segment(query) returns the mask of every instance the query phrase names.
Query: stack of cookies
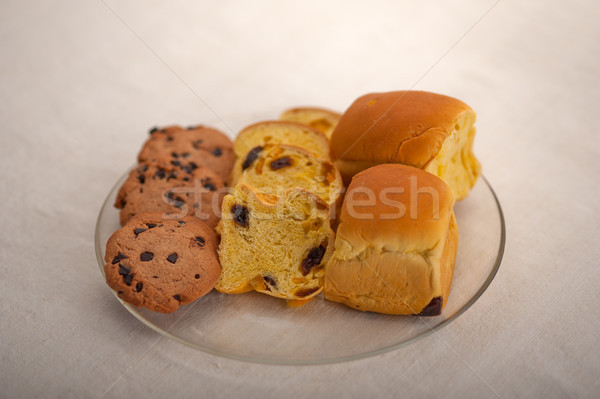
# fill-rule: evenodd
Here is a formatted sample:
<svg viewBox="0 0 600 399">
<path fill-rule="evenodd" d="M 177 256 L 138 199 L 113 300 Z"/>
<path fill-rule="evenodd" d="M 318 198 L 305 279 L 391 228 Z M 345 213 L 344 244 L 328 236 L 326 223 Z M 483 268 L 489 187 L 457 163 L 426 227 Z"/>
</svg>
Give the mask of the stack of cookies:
<svg viewBox="0 0 600 399">
<path fill-rule="evenodd" d="M 231 172 L 233 165 L 233 144 L 227 136 L 218 130 L 202 126 L 186 128 L 171 126 L 161 129 L 153 128 L 139 153 L 137 166 L 122 185 L 116 198 L 115 207 L 119 209 L 122 228 L 113 234 L 107 243 L 104 268 L 107 284 L 126 302 L 160 312 L 172 312 L 182 305 L 192 302 L 212 290 L 221 272 L 217 255 L 218 239 L 214 228 L 219 220 L 222 199 L 225 194 L 225 180 Z"/>
</svg>

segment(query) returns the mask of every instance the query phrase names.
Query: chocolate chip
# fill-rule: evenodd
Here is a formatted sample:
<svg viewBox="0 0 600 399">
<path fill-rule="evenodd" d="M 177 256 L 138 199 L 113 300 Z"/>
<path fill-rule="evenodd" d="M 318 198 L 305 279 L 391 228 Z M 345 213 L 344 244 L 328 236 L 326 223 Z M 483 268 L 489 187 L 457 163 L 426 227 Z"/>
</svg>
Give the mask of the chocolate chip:
<svg viewBox="0 0 600 399">
<path fill-rule="evenodd" d="M 194 279 L 199 279 L 200 277 L 199 273 L 198 275 L 197 273 L 194 277 L 196 278 Z"/>
<path fill-rule="evenodd" d="M 154 134 L 158 129 L 157 127 L 154 127 L 150 129 L 149 132 L 150 135 Z"/>
<path fill-rule="evenodd" d="M 193 162 L 189 162 L 189 165 L 192 170 L 194 170 L 198 168 L 198 166 L 195 162 L 191 161 Z"/>
<path fill-rule="evenodd" d="M 174 295 L 173 294 L 173 298 L 178 301 L 181 301 L 180 295 L 176 295 L 178 294 Z"/>
<path fill-rule="evenodd" d="M 214 184 L 210 182 L 207 182 L 202 186 L 210 191 L 216 191 L 216 188 Z"/>
<path fill-rule="evenodd" d="M 170 171 L 167 177 L 167 181 L 169 181 L 169 180 L 177 178 L 177 175 L 175 171 Z"/>
<path fill-rule="evenodd" d="M 178 156 L 180 155 L 175 152 L 172 152 L 171 155 L 172 157 L 176 158 L 180 157 Z"/>
<path fill-rule="evenodd" d="M 160 179 L 164 179 L 166 175 L 165 171 L 163 169 L 159 169 L 155 172 L 154 177 L 154 178 L 158 177 Z"/>
<path fill-rule="evenodd" d="M 134 233 L 136 237 L 143 232 L 147 230 L 143 228 L 135 228 L 134 231 Z"/>
<path fill-rule="evenodd" d="M 148 169 L 148 165 L 144 165 L 142 166 L 138 169 L 142 172 L 146 172 Z"/>
<path fill-rule="evenodd" d="M 124 294 L 124 292 L 120 290 L 116 293 L 118 293 L 120 295 Z"/>
<path fill-rule="evenodd" d="M 170 163 L 174 166 L 180 166 L 181 164 L 181 162 L 177 160 L 172 160 Z"/>
<path fill-rule="evenodd" d="M 285 167 L 288 167 L 292 165 L 292 160 L 290 157 L 286 156 L 275 160 L 270 163 L 270 168 L 273 170 L 277 170 L 281 169 Z"/>
<path fill-rule="evenodd" d="M 436 297 L 434 297 L 427 306 L 425 306 L 421 312 L 416 315 L 418 316 L 437 316 L 441 314 L 443 302 L 443 298 L 440 296 Z"/>
<path fill-rule="evenodd" d="M 178 220 L 178 224 L 181 225 L 187 224 L 186 223 L 186 222 L 182 220 Z"/>
<path fill-rule="evenodd" d="M 196 236 L 195 239 L 200 247 L 203 247 L 205 244 L 205 240 L 204 238 L 200 236 Z"/>
<path fill-rule="evenodd" d="M 143 287 L 143 283 L 142 282 L 138 282 L 136 285 L 135 290 L 135 292 L 139 292 L 141 291 Z"/>
<path fill-rule="evenodd" d="M 248 227 L 249 223 L 249 212 L 247 208 L 241 205 L 236 204 L 232 206 L 231 211 L 233 216 L 233 220 L 239 225 L 243 227 Z"/>
<path fill-rule="evenodd" d="M 149 252 L 142 252 L 140 256 L 140 260 L 144 262 L 151 261 L 153 258 L 153 253 Z"/>
<path fill-rule="evenodd" d="M 200 149 L 200 145 L 202 144 L 203 140 L 197 140 L 193 142 L 192 141 L 192 146 L 196 149 Z"/>
<path fill-rule="evenodd" d="M 130 272 L 131 271 L 130 268 L 121 264 L 119 264 L 119 274 L 123 276 L 128 275 Z"/>
<path fill-rule="evenodd" d="M 124 281 L 126 285 L 131 286 L 132 280 L 134 276 L 134 274 L 128 274 L 123 276 L 123 281 Z"/>
<path fill-rule="evenodd" d="M 249 151 L 243 163 L 242 164 L 242 170 L 244 170 L 251 166 L 256 159 L 258 158 L 259 154 L 263 149 L 263 147 L 261 146 L 256 146 Z"/>
<path fill-rule="evenodd" d="M 212 152 L 213 155 L 217 157 L 221 156 L 222 155 L 222 151 L 219 147 L 215 148 Z"/>
<path fill-rule="evenodd" d="M 173 137 L 169 136 L 167 136 L 165 140 L 165 141 L 170 142 L 172 142 L 174 140 Z"/>
<path fill-rule="evenodd" d="M 182 159 L 183 158 L 186 158 L 190 156 L 190 153 L 189 152 L 185 152 L 181 154 Z"/>
<path fill-rule="evenodd" d="M 118 252 L 118 255 L 113 258 L 112 264 L 115 264 L 120 262 L 120 260 L 127 259 L 127 256 L 122 253 L 123 252 Z"/>
<path fill-rule="evenodd" d="M 149 229 L 151 229 L 157 226 L 157 224 L 152 223 L 148 223 L 146 224 Z"/>
<path fill-rule="evenodd" d="M 189 182 L 190 180 L 190 178 L 186 176 L 181 179 L 186 182 Z"/>
<path fill-rule="evenodd" d="M 309 252 L 307 256 L 302 262 L 301 266 L 302 272 L 305 277 L 309 273 L 312 268 L 320 264 L 322 260 L 325 253 L 326 249 L 322 244 L 318 247 L 312 248 Z"/>
<path fill-rule="evenodd" d="M 145 182 L 145 175 L 141 174 L 140 173 L 137 177 L 137 178 L 140 183 L 140 184 L 144 184 Z"/>
<path fill-rule="evenodd" d="M 175 253 L 168 255 L 167 259 L 170 263 L 175 264 L 178 258 L 178 255 Z"/>
<path fill-rule="evenodd" d="M 195 126 L 189 126 L 185 129 L 190 130 L 194 130 L 195 128 Z"/>
<path fill-rule="evenodd" d="M 189 174 L 193 173 L 192 172 L 192 168 L 188 165 L 183 165 L 185 166 L 181 166 L 181 169 L 185 172 Z"/>
</svg>

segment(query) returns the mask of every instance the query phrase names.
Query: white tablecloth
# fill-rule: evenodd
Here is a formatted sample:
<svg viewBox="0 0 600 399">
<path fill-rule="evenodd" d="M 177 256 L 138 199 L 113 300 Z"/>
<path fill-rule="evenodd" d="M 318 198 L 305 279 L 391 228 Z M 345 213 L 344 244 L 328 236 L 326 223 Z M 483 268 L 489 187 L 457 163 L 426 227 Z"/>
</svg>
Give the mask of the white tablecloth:
<svg viewBox="0 0 600 399">
<path fill-rule="evenodd" d="M 541 398 L 596 397 L 600 395 L 599 205 L 600 7 L 595 1 L 463 1 L 287 2 L 265 1 L 245 2 L 70 0 L 28 2 L 10 0 L 0 3 L 0 197 L 2 201 L 0 241 L 0 398 L 136 397 L 157 398 L 240 397 L 537 397 Z M 488 179 L 497 191 L 507 218 L 507 244 L 503 263 L 492 285 L 466 313 L 438 332 L 398 350 L 362 360 L 333 365 L 296 367 L 259 365 L 224 359 L 199 352 L 163 337 L 141 324 L 118 303 L 103 281 L 94 257 L 93 228 L 103 199 L 116 179 L 133 164 L 139 146 L 151 125 L 213 123 L 233 134 L 246 122 L 274 116 L 285 107 L 306 104 L 344 110 L 359 94 L 412 87 L 457 96 L 478 111 L 476 150 Z"/>
</svg>

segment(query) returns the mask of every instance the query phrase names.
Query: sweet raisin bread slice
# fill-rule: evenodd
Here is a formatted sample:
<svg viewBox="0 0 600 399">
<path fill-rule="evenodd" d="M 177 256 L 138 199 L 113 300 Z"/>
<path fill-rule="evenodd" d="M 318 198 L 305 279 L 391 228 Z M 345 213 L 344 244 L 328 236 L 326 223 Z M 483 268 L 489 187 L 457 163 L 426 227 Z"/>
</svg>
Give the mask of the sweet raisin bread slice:
<svg viewBox="0 0 600 399">
<path fill-rule="evenodd" d="M 234 185 L 241 174 L 242 168 L 242 163 L 246 160 L 253 150 L 259 150 L 267 144 L 283 144 L 294 145 L 305 149 L 324 159 L 329 159 L 330 156 L 329 141 L 323 133 L 306 125 L 300 124 L 294 122 L 276 121 L 267 121 L 251 125 L 243 129 L 238 135 L 234 141 L 233 149 L 236 157 L 236 161 L 229 180 L 230 185 Z"/>
<path fill-rule="evenodd" d="M 307 125 L 324 133 L 328 139 L 330 138 L 332 133 L 341 117 L 341 114 L 326 109 L 315 107 L 299 107 L 286 110 L 280 116 L 280 120 L 295 122 Z"/>
<path fill-rule="evenodd" d="M 340 174 L 330 161 L 317 158 L 310 152 L 298 147 L 286 145 L 266 145 L 261 151 L 255 150 L 244 161 L 242 165 L 243 172 L 237 183 L 244 183 L 255 187 L 261 191 L 279 196 L 283 191 L 293 187 L 302 187 L 317 195 L 329 204 L 333 216 L 341 200 L 344 188 Z"/>
<path fill-rule="evenodd" d="M 281 197 L 263 193 L 248 185 L 241 184 L 225 197 L 222 210 L 221 239 L 218 253 L 223 272 L 215 288 L 220 292 L 235 294 L 254 290 L 276 297 L 292 300 L 306 300 L 312 298 L 322 290 L 324 274 L 324 266 L 329 259 L 333 250 L 334 235 L 328 220 L 329 210 L 327 204 L 317 196 L 302 188 L 293 188 L 284 192 Z"/>
</svg>

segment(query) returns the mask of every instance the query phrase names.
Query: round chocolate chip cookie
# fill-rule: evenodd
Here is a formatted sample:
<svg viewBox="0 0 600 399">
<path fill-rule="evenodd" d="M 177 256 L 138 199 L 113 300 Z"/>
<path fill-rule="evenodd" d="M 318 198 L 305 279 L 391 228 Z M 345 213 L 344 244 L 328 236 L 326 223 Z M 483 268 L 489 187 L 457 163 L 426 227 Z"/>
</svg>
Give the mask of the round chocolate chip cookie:
<svg viewBox="0 0 600 399">
<path fill-rule="evenodd" d="M 188 170 L 164 168 L 158 165 L 140 164 L 136 169 L 132 171 L 119 190 L 114 206 L 120 210 L 120 221 L 122 226 L 132 217 L 138 214 L 152 212 L 163 212 L 166 218 L 180 218 L 187 215 L 193 215 L 206 222 L 212 228 L 219 222 L 221 204 L 224 194 L 224 184 L 221 178 L 208 168 L 198 167 Z"/>
<path fill-rule="evenodd" d="M 211 291 L 220 276 L 221 270 L 217 255 L 217 240 L 214 231 L 203 222 L 191 216 L 176 220 L 170 219 L 165 220 L 159 212 L 136 215 L 127 224 L 112 235 L 107 244 L 105 258 L 106 264 L 104 268 L 107 284 L 125 301 L 133 305 L 164 313 L 171 313 L 183 305 L 190 303 Z"/>
<path fill-rule="evenodd" d="M 208 167 L 225 181 L 228 177 L 234 163 L 233 143 L 226 135 L 219 131 L 205 126 L 198 126 L 185 129 L 179 126 L 172 126 L 161 129 L 154 128 L 150 132 L 151 136 L 145 143 L 138 156 L 138 162 L 156 164 L 165 168 L 173 168 L 185 171 L 190 171 L 200 166 Z"/>
</svg>

